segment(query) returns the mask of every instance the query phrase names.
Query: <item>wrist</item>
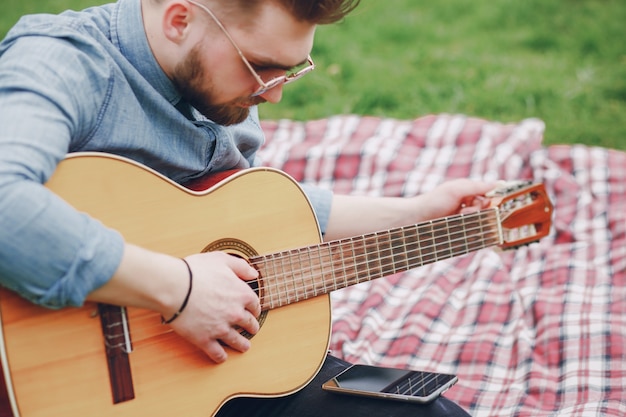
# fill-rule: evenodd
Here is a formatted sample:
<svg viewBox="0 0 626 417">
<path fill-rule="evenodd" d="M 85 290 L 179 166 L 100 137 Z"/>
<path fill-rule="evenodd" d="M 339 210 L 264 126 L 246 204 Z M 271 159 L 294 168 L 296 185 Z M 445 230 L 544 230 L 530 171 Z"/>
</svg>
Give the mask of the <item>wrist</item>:
<svg viewBox="0 0 626 417">
<path fill-rule="evenodd" d="M 91 293 L 88 298 L 93 301 L 118 305 L 129 306 L 148 309 L 159 313 L 164 317 L 169 318 L 179 310 L 188 290 L 189 274 L 185 264 L 175 257 L 150 251 L 127 243 L 121 263 L 112 278 L 104 285 Z"/>
<path fill-rule="evenodd" d="M 193 286 L 193 274 L 190 266 L 188 262 L 183 258 L 181 258 L 186 267 L 188 272 L 189 282 L 188 289 L 185 297 L 178 310 L 171 316 L 167 319 L 161 316 L 162 324 L 170 324 L 182 314 L 186 307 L 188 303 L 191 293 Z"/>
</svg>

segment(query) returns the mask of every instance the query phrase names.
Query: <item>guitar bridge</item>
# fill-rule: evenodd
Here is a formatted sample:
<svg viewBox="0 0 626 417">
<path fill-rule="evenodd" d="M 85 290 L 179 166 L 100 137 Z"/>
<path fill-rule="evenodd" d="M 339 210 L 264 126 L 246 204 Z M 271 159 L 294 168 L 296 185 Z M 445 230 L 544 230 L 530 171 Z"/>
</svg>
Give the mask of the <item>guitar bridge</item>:
<svg viewBox="0 0 626 417">
<path fill-rule="evenodd" d="M 133 383 L 129 359 L 128 355 L 132 351 L 132 347 L 126 309 L 122 307 L 105 304 L 98 304 L 98 309 L 101 320 L 103 334 L 113 400 L 114 404 L 130 400 L 135 398 Z"/>
</svg>

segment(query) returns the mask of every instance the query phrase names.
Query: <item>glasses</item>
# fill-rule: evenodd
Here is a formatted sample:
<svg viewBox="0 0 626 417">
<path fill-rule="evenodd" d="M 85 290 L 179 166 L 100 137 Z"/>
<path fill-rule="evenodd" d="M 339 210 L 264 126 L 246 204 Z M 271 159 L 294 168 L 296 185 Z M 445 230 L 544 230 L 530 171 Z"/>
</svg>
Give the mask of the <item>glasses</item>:
<svg viewBox="0 0 626 417">
<path fill-rule="evenodd" d="M 265 82 L 258 73 L 254 69 L 241 50 L 223 25 L 208 7 L 193 0 L 188 0 L 188 2 L 200 8 L 208 14 L 223 32 L 233 46 L 244 63 L 259 85 L 259 88 L 250 96 L 253 97 L 258 96 L 280 85 L 292 82 L 302 77 L 315 69 L 315 65 L 310 55 L 307 58 L 307 66 L 295 72 L 288 72 L 283 75 L 275 77 Z"/>
</svg>

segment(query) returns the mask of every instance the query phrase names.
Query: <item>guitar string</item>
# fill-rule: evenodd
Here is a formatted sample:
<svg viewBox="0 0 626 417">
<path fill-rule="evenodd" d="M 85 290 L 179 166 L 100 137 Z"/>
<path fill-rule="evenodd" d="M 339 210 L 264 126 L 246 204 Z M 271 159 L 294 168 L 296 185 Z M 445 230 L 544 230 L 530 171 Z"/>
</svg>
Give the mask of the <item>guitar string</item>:
<svg viewBox="0 0 626 417">
<path fill-rule="evenodd" d="M 299 270 L 293 268 L 292 262 L 289 262 L 290 271 L 286 272 L 284 266 L 280 268 L 283 272 L 281 273 L 267 274 L 267 278 L 263 277 L 259 280 L 262 284 L 270 279 L 270 277 L 274 278 L 274 284 L 269 284 L 261 285 L 262 288 L 271 290 L 277 287 L 278 291 L 266 291 L 270 296 L 275 295 L 279 298 L 279 305 L 283 305 L 282 295 L 289 297 L 295 294 L 296 301 L 300 298 L 298 290 L 304 289 L 304 294 L 303 299 L 309 297 L 308 292 L 311 288 L 307 288 L 307 284 Z M 327 249 L 327 253 L 320 253 L 320 263 L 310 262 L 308 263 L 323 271 L 326 262 L 330 261 L 331 268 L 335 271 L 341 271 L 341 268 L 335 267 L 339 256 L 342 264 L 345 264 L 345 252 L 332 252 L 333 247 L 332 244 L 338 242 L 330 242 L 326 245 L 318 245 Z M 451 223 L 464 217 L 471 221 L 471 215 L 458 215 L 422 224 L 417 226 L 424 229 L 421 234 L 428 232 L 433 234 L 433 241 L 441 239 L 441 235 L 436 234 L 442 230 L 437 229 L 442 226 L 447 226 Z M 285 259 L 292 259 L 296 256 L 299 260 L 298 264 L 302 265 L 302 250 L 297 249 L 259 258 L 261 264 L 265 260 L 274 261 L 269 263 L 273 265 L 276 272 L 277 260 L 283 265 Z M 366 249 L 371 248 L 372 243 L 377 249 L 380 244 L 390 245 L 389 247 L 385 246 L 381 251 L 393 250 L 395 248 L 391 244 L 395 239 L 371 242 L 371 240 L 388 235 L 387 231 L 385 234 L 377 234 L 365 235 L 365 245 L 361 248 Z M 450 257 L 450 252 L 459 247 L 452 247 L 453 241 L 449 241 L 450 247 L 442 249 L 444 256 L 440 256 L 441 251 L 433 251 L 425 254 L 427 256 L 419 255 L 423 258 L 430 258 L 427 260 L 434 261 Z M 297 287 L 295 281 L 291 282 L 292 289 L 289 281 L 278 279 L 285 276 L 292 277 L 298 275 L 305 285 L 302 287 Z M 474 250 L 471 246 L 481 242 L 475 240 L 473 241 L 467 241 L 466 244 L 461 246 L 464 250 L 453 255 L 466 253 Z M 390 267 L 398 270 L 394 262 L 387 264 L 383 263 L 386 258 L 380 258 L 378 268 L 382 271 Z M 343 282 L 347 284 L 359 282 L 359 277 L 350 278 L 345 274 L 338 274 L 345 277 Z M 355 269 L 364 264 L 349 262 L 349 268 L 343 268 L 344 272 Z M 405 227 L 396 229 L 395 233 L 404 233 L 415 226 L 407 226 Z M 360 241 L 359 238 L 353 238 L 340 241 L 338 243 L 343 244 Z M 490 242 L 486 241 L 485 247 L 500 243 L 500 237 L 495 241 Z M 323 294 L 327 289 L 327 282 L 322 282 L 321 290 Z M 481 230 L 486 226 L 493 226 L 493 223 L 485 224 L 480 222 L 479 226 Z M 480 216 L 486 212 L 493 211 L 494 209 L 479 211 L 476 215 Z M 366 258 L 365 265 L 369 265 L 372 261 L 367 259 L 367 255 L 358 255 Z M 430 249 L 430 247 L 423 247 L 418 246 L 417 250 L 422 250 L 422 252 L 428 252 L 423 249 Z M 318 295 L 317 291 L 318 287 L 313 286 L 314 295 Z M 467 234 L 468 228 L 463 231 L 454 233 L 462 233 Z M 406 242 L 406 236 L 403 235 L 402 242 Z M 392 254 L 389 258 L 392 259 L 398 255 Z M 354 252 L 354 245 L 349 248 Z M 337 289 L 337 285 L 333 285 L 333 289 Z M 304 261 L 311 261 L 310 257 Z M 270 301 L 270 308 L 274 307 Z M 333 278 L 333 283 L 338 282 Z M 407 262 L 413 259 L 407 258 Z M 285 289 L 280 289 L 281 285 Z M 394 271 L 389 272 L 389 274 L 393 273 Z M 494 234 L 496 229 L 493 229 Z"/>
<path fill-rule="evenodd" d="M 422 245 L 419 240 L 409 243 L 419 255 L 405 258 L 407 263 L 422 258 L 432 261 L 448 258 L 451 253 L 460 248 L 466 247 L 466 251 L 458 253 L 458 255 L 472 251 L 470 244 L 485 244 L 485 246 L 499 243 L 498 239 L 492 243 L 488 240 L 467 235 L 488 228 L 491 234 L 495 233 L 492 227 L 496 224 L 495 219 L 487 218 L 488 223 L 481 222 L 485 219 L 485 213 L 491 210 L 485 210 L 474 214 L 466 214 L 394 229 L 396 233 L 404 235 L 400 237 L 392 237 L 384 241 L 385 248 L 380 249 L 381 242 L 373 240 L 382 236 L 390 236 L 394 233 L 385 232 L 384 234 L 372 233 L 356 238 L 343 239 L 250 259 L 253 265 L 271 260 L 273 264 L 279 261 L 288 260 L 293 261 L 294 255 L 300 256 L 303 250 L 323 247 L 331 251 L 347 243 L 359 241 L 365 244 L 360 247 L 365 254 L 358 257 L 367 257 L 367 254 L 383 253 L 389 251 L 390 255 L 379 257 L 377 269 L 382 273 L 390 266 L 394 268 L 392 263 L 386 265 L 385 261 L 397 257 L 393 250 L 407 245 L 404 233 L 408 230 L 414 230 L 417 234 L 417 238 L 426 233 L 433 234 L 423 241 L 433 240 L 434 244 Z M 325 291 L 318 292 L 319 287 L 314 280 L 303 281 L 303 286 L 297 287 L 294 279 L 290 289 L 289 277 L 303 277 L 310 268 L 302 267 L 298 269 L 293 269 L 293 262 L 289 262 L 290 270 L 277 273 L 267 277 L 263 276 L 259 278 L 259 288 L 254 289 L 257 294 L 261 291 L 275 295 L 282 304 L 283 297 L 288 298 L 299 290 L 305 294 L 301 299 L 310 298 L 309 291 L 313 291 L 313 296 L 325 294 L 328 290 L 327 278 L 322 284 Z M 160 322 L 143 326 L 137 326 L 137 319 L 133 319 L 133 343 L 137 344 L 159 335 L 174 332 L 171 328 L 163 327 Z M 336 272 L 342 270 L 334 267 L 337 261 L 336 256 L 341 256 L 343 262 L 343 252 L 336 253 L 328 252 L 326 256 L 315 260 L 320 262 L 313 266 L 320 271 L 322 277 L 325 267 Z M 457 220 L 461 220 L 465 223 L 480 222 L 473 227 L 442 235 L 437 233 L 443 231 L 442 227 L 449 229 L 450 223 Z M 344 267 L 343 271 L 357 269 L 365 265 L 370 270 L 371 259 L 360 262 L 352 262 L 348 268 Z M 360 282 L 358 275 L 351 279 L 346 276 L 343 283 L 351 285 Z M 141 331 L 145 332 L 151 329 L 161 329 L 155 334 L 141 337 L 137 334 Z M 447 235 L 454 238 L 442 244 L 434 241 L 443 238 Z M 446 249 L 436 249 L 447 242 Z M 473 242 L 468 241 L 468 237 L 475 238 Z M 454 227 L 461 227 L 463 224 L 454 224 Z M 261 295 L 262 304 L 266 296 Z M 332 282 L 336 283 L 336 279 L 332 278 Z M 420 228 L 425 230 L 418 232 Z M 272 304 L 269 308 L 275 308 Z M 160 317 L 156 313 L 154 317 Z"/>
<path fill-rule="evenodd" d="M 397 256 L 392 250 L 397 247 L 391 244 L 399 240 L 402 242 L 401 246 L 407 246 L 405 232 L 409 230 L 416 231 L 418 240 L 411 245 L 416 245 L 416 248 L 419 253 L 418 257 L 407 258 L 405 262 L 413 261 L 414 259 L 423 258 L 422 252 L 426 252 L 432 248 L 436 248 L 442 242 L 436 242 L 437 239 L 442 239 L 441 235 L 436 236 L 436 233 L 441 231 L 439 227 L 449 225 L 457 220 L 468 223 L 480 218 L 480 224 L 474 228 L 465 228 L 464 230 L 447 235 L 463 234 L 463 237 L 455 240 L 449 240 L 449 248 L 441 250 L 436 249 L 426 254 L 428 261 L 438 261 L 441 251 L 445 255 L 440 259 L 446 259 L 450 257 L 467 253 L 477 249 L 471 247 L 471 245 L 478 243 L 483 246 L 478 249 L 499 244 L 501 239 L 499 236 L 496 240 L 490 241 L 488 239 L 474 238 L 473 242 L 468 241 L 467 233 L 478 230 L 484 233 L 484 228 L 487 227 L 499 226 L 497 218 L 491 218 L 487 224 L 482 223 L 484 219 L 484 213 L 490 212 L 494 212 L 498 209 L 491 208 L 470 214 L 463 214 L 410 226 L 394 229 L 388 233 L 382 234 L 374 233 L 357 238 L 347 239 L 310 246 L 309 248 L 317 247 L 320 249 L 324 247 L 331 250 L 339 245 L 360 240 L 365 243 L 361 248 L 367 253 L 373 244 L 376 248 L 375 252 L 391 251 L 391 255 L 386 258 L 392 259 Z M 151 323 L 155 323 L 147 326 L 139 326 L 139 330 L 160 329 L 156 333 L 148 336 L 139 337 L 135 334 L 133 338 L 133 343 L 139 344 L 148 343 L 155 344 L 161 342 L 156 340 L 156 336 L 173 333 L 173 329 L 160 325 L 160 319 L 156 324 L 153 317 L 159 318 L 158 314 L 147 311 L 144 315 L 150 318 Z M 335 269 L 336 258 L 332 255 L 341 256 L 344 273 L 360 266 L 366 265 L 369 272 L 369 265 L 371 261 L 367 259 L 367 255 L 358 255 L 366 258 L 365 263 L 351 262 L 349 268 L 345 268 L 345 263 L 344 252 L 335 253 L 329 252 L 327 261 L 330 261 L 331 270 Z M 274 254 L 273 260 L 293 259 L 295 254 L 300 257 L 302 254 L 302 249 Z M 381 251 L 379 248 L 381 241 L 372 242 L 371 240 L 384 236 L 390 236 L 394 233 L 403 233 L 403 238 L 392 238 L 382 242 L 386 245 Z M 304 279 L 303 268 L 299 270 L 292 270 L 289 276 L 299 276 L 303 282 L 305 291 L 304 298 L 309 298 L 307 284 Z M 422 246 L 419 239 L 423 233 L 432 233 L 432 239 L 435 244 L 430 246 Z M 278 288 L 281 283 L 278 279 L 275 279 L 276 284 L 266 284 L 267 278 L 262 277 L 258 280 L 261 288 L 270 288 L 274 287 Z M 382 274 L 386 267 L 392 266 L 394 272 L 397 270 L 393 262 L 389 265 L 384 265 L 383 261 L 386 257 L 379 258 L 379 272 Z M 353 278 L 344 277 L 345 286 L 359 283 L 360 279 L 356 276 Z M 288 283 L 284 278 L 284 271 L 282 285 L 285 289 L 284 293 L 287 297 L 294 292 L 287 288 Z M 466 249 L 453 255 L 454 250 L 459 248 L 452 245 L 461 240 L 465 242 L 460 246 Z M 324 258 L 320 258 L 321 262 L 315 266 L 319 267 L 322 277 L 324 274 Z M 318 295 L 314 281 L 312 287 L 314 296 Z M 298 300 L 298 295 L 295 281 L 293 281 L 294 290 L 296 294 L 296 300 Z M 269 259 L 270 255 L 265 257 L 258 257 L 257 261 L 263 259 Z M 336 280 L 333 275 L 334 286 L 336 290 Z M 496 229 L 488 230 L 493 234 Z M 327 292 L 326 282 L 323 289 Z M 255 289 L 258 296 L 260 289 Z M 354 255 L 354 248 L 352 245 L 351 249 Z M 280 289 L 277 296 L 281 297 Z M 455 227 L 461 226 L 455 223 Z M 420 232 L 419 229 L 427 229 Z M 269 308 L 274 308 L 271 304 Z M 310 254 L 308 260 L 311 260 Z"/>
<path fill-rule="evenodd" d="M 370 268 L 370 262 L 365 261 L 361 263 L 353 263 L 352 266 L 341 268 L 333 268 L 334 275 L 343 277 L 340 282 L 333 276 L 316 283 L 315 278 L 305 279 L 301 271 L 297 270 L 272 274 L 272 276 L 259 279 L 263 284 L 260 289 L 254 289 L 258 293 L 263 291 L 260 297 L 263 305 L 268 304 L 269 309 L 289 303 L 294 297 L 296 301 L 319 295 L 351 285 L 371 280 L 368 278 L 361 280 L 358 275 L 354 276 L 351 272 L 364 264 L 368 269 L 374 269 L 377 273 L 375 278 L 393 274 L 407 269 L 402 264 L 399 268 L 394 263 L 380 264 Z M 449 250 L 437 252 L 430 254 L 432 262 L 449 258 Z M 499 244 L 499 239 L 494 238 L 484 242 L 485 247 Z M 315 268 L 323 270 L 325 264 L 323 263 Z M 305 285 L 300 285 L 295 281 L 299 278 Z M 414 257 L 407 260 L 420 259 L 423 257 Z M 272 302 L 272 298 L 278 298 L 277 303 Z M 464 250 L 456 255 L 464 254 L 468 252 Z M 319 276 L 325 276 L 325 273 L 318 273 Z M 312 291 L 312 295 L 308 294 Z"/>
<path fill-rule="evenodd" d="M 332 252 L 332 249 L 350 242 L 349 240 L 329 242 L 324 253 L 317 259 L 305 259 L 308 265 L 303 265 L 301 253 L 297 251 L 286 251 L 272 257 L 261 257 L 252 261 L 264 264 L 267 259 L 271 265 L 275 265 L 277 260 L 298 258 L 301 268 L 292 268 L 287 271 L 284 267 L 281 272 L 269 271 L 269 276 L 263 276 L 260 280 L 260 288 L 282 300 L 282 295 L 289 295 L 295 292 L 304 290 L 306 295 L 310 289 L 315 291 L 314 295 L 318 295 L 315 280 L 311 280 L 302 287 L 298 287 L 296 283 L 285 282 L 284 277 L 301 277 L 304 272 L 309 272 L 312 267 L 322 276 L 326 265 L 333 271 L 343 271 L 335 266 L 340 261 L 345 262 L 345 252 Z M 494 245 L 499 243 L 499 237 L 492 241 L 484 240 L 476 240 L 469 242 L 466 235 L 468 231 L 482 230 L 493 225 L 491 222 L 487 224 L 481 224 L 474 228 L 456 232 L 450 235 L 458 238 L 443 242 L 437 242 L 433 245 L 422 245 L 411 243 L 414 252 L 418 252 L 418 256 L 408 257 L 402 262 L 409 264 L 417 259 L 431 261 L 448 258 L 456 254 L 462 254 L 474 250 L 472 246 L 485 244 Z M 359 283 L 359 277 L 350 278 L 345 272 L 353 272 L 365 265 L 369 268 L 372 263 L 367 254 L 390 252 L 392 254 L 377 258 L 376 271 L 382 273 L 392 268 L 391 274 L 407 268 L 398 268 L 393 260 L 398 257 L 394 250 L 400 246 L 393 246 L 400 240 L 402 246 L 407 246 L 405 237 L 397 237 L 382 242 L 385 246 L 380 250 L 380 241 L 364 240 L 365 244 L 359 247 L 364 250 L 364 254 L 357 257 L 366 259 L 362 262 L 351 262 L 348 268 L 343 269 L 344 274 L 334 274 L 344 277 L 343 283 Z M 436 236 L 438 229 L 432 229 L 433 236 L 423 240 L 433 240 L 442 239 L 441 235 Z M 328 284 L 326 279 L 317 286 L 327 290 Z M 333 277 L 332 283 L 339 282 Z M 336 289 L 337 285 L 333 285 L 331 289 Z M 261 265 L 260 269 L 264 269 Z"/>
<path fill-rule="evenodd" d="M 411 226 L 395 229 L 391 232 L 373 233 L 356 237 L 321 243 L 297 249 L 288 250 L 271 254 L 254 257 L 251 259 L 260 261 L 271 258 L 273 261 L 283 258 L 291 258 L 294 253 L 298 253 L 303 251 L 310 252 L 312 248 L 331 248 L 345 245 L 352 242 L 370 242 L 375 239 L 392 235 L 391 240 L 380 242 L 374 242 L 375 246 L 382 243 L 393 242 L 399 240 L 406 242 L 407 236 L 404 234 L 408 231 L 415 230 L 418 232 L 418 236 L 409 236 L 419 238 L 426 233 L 435 234 L 444 230 L 450 229 L 449 223 L 437 223 L 433 222 L 426 225 Z M 476 227 L 466 228 L 441 235 L 431 236 L 422 240 L 440 239 L 448 235 L 452 236 L 454 235 L 463 234 L 465 239 L 477 237 L 471 236 L 467 236 L 468 232 L 473 232 L 479 229 L 483 229 L 487 226 L 491 227 L 498 223 L 491 221 L 497 219 L 488 219 L 490 223 L 480 223 Z M 420 245 L 419 247 L 423 249 L 430 249 L 437 246 L 421 246 L 419 239 L 409 244 Z M 403 233 L 403 237 L 393 237 L 393 234 Z M 457 223 L 454 227 L 461 227 Z M 495 232 L 495 228 L 489 231 Z M 442 229 L 443 225 L 447 227 Z M 425 230 L 419 231 L 420 228 Z M 407 246 L 405 244 L 400 246 Z"/>
<path fill-rule="evenodd" d="M 416 256 L 400 257 L 392 252 L 399 247 L 393 246 L 394 240 L 384 242 L 385 247 L 381 249 L 379 242 L 367 242 L 359 247 L 359 254 L 348 258 L 362 260 L 360 261 L 352 261 L 346 265 L 345 251 L 332 250 L 338 248 L 330 246 L 319 255 L 319 259 L 310 258 L 300 252 L 296 252 L 276 258 L 266 258 L 259 260 L 259 269 L 269 273 L 260 278 L 261 288 L 271 289 L 285 283 L 271 281 L 277 281 L 286 276 L 300 276 L 312 269 L 315 272 L 323 274 L 325 267 L 329 266 L 332 272 L 341 272 L 335 275 L 343 276 L 345 282 L 352 275 L 345 272 L 358 272 L 359 267 L 366 266 L 368 270 L 373 269 L 377 272 L 383 273 L 391 268 L 391 274 L 407 267 L 413 268 L 413 261 L 418 260 L 425 262 L 435 261 L 470 252 L 477 246 L 484 244 L 487 240 L 467 242 L 462 238 L 443 243 L 447 247 L 433 250 L 431 246 L 420 246 L 412 244 L 411 252 L 419 252 Z M 271 267 L 285 259 L 296 260 L 300 268 L 293 268 L 293 262 L 288 263 L 288 268 L 283 266 L 279 268 Z M 377 253 L 391 252 L 391 254 L 374 259 L 370 258 Z M 336 266 L 340 261 L 343 267 Z M 500 241 L 496 238 L 494 244 Z M 269 267 L 263 266 L 269 262 Z M 254 259 L 253 264 L 258 263 Z M 280 262 L 281 266 L 286 263 Z"/>
</svg>

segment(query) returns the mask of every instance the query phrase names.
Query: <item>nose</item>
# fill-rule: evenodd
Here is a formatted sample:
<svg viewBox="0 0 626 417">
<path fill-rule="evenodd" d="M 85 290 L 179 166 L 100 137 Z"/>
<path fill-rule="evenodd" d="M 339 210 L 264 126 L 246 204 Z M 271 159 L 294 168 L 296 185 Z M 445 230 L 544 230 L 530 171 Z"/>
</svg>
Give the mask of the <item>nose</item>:
<svg viewBox="0 0 626 417">
<path fill-rule="evenodd" d="M 281 84 L 261 94 L 260 97 L 261 97 L 268 102 L 275 104 L 280 102 L 282 98 L 283 90 L 283 84 Z"/>
</svg>

